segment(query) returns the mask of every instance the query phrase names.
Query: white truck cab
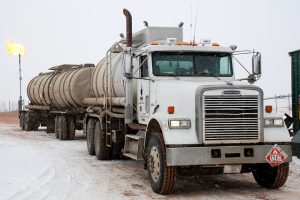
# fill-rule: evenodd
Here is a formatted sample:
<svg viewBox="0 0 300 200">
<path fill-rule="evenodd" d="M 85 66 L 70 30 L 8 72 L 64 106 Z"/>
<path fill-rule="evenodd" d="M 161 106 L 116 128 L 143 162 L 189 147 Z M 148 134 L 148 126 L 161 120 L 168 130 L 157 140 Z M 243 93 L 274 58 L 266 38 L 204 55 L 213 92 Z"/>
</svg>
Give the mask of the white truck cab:
<svg viewBox="0 0 300 200">
<path fill-rule="evenodd" d="M 262 177 L 265 169 L 260 169 L 266 166 L 273 170 L 280 164 L 285 165 L 291 161 L 290 137 L 281 116 L 264 117 L 263 90 L 257 86 L 235 79 L 233 61 L 234 50 L 229 47 L 223 47 L 216 44 L 206 46 L 184 43 L 182 41 L 181 28 L 150 27 L 142 31 L 147 38 L 155 37 L 149 33 L 155 32 L 157 38 L 160 32 L 164 34 L 161 38 L 145 44 L 133 59 L 136 59 L 134 68 L 139 70 L 139 79 L 136 80 L 137 98 L 136 106 L 138 123 L 147 126 L 144 148 L 144 156 L 147 160 L 147 165 L 153 189 L 157 192 L 168 191 L 169 186 L 164 188 L 162 183 L 164 171 L 160 172 L 162 163 L 172 171 L 177 167 L 196 166 L 223 166 L 227 173 L 248 171 L 252 171 L 257 182 L 266 187 L 280 187 L 285 181 L 276 182 L 274 177 L 273 182 L 264 183 Z M 158 144 L 160 139 L 165 162 L 155 158 L 159 155 Z M 152 142 L 153 132 L 158 139 Z M 172 32 L 171 38 L 167 38 L 169 32 Z M 276 172 L 269 176 L 276 177 Z M 276 157 L 273 152 L 281 155 Z M 172 176 L 171 171 L 167 176 Z"/>
<path fill-rule="evenodd" d="M 100 61 L 93 72 L 92 81 L 92 89 L 95 97 L 84 99 L 89 106 L 84 120 L 88 151 L 90 155 L 94 155 L 101 160 L 109 159 L 120 154 L 136 160 L 144 160 L 151 186 L 154 192 L 161 194 L 171 193 L 176 181 L 176 176 L 186 170 L 194 174 L 195 169 L 201 172 L 220 173 L 235 173 L 252 172 L 257 183 L 267 188 L 279 188 L 286 182 L 289 169 L 289 163 L 292 159 L 289 133 L 284 126 L 282 118 L 277 116 L 264 117 L 263 92 L 261 88 L 235 78 L 233 62 L 236 46 L 225 47 L 215 44 L 187 42 L 183 41 L 182 27 L 148 27 L 132 35 L 131 16 L 128 10 L 123 9 L 127 23 L 126 38 L 114 44 L 108 51 L 106 57 Z M 253 73 L 246 79 L 252 83 L 260 76 L 261 55 L 257 52 L 253 52 Z"/>
</svg>

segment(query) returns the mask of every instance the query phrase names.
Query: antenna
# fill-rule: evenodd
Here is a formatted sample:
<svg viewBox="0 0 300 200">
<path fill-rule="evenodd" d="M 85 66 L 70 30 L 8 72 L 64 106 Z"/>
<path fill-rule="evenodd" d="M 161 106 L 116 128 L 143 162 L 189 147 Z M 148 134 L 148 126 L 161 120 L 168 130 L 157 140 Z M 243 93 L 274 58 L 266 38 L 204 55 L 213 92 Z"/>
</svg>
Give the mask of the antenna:
<svg viewBox="0 0 300 200">
<path fill-rule="evenodd" d="M 191 4 L 191 9 L 190 14 L 191 12 L 190 25 L 190 42 L 192 42 L 193 36 L 193 22 L 192 24 L 193 18 L 193 14 L 192 10 L 193 12 L 192 6 L 192 2 Z"/>
<path fill-rule="evenodd" d="M 195 36 L 197 24 L 198 11 L 199 5 L 199 1 L 197 1 L 197 7 L 195 21 L 195 25 L 193 39 L 193 43 L 195 43 Z"/>
</svg>

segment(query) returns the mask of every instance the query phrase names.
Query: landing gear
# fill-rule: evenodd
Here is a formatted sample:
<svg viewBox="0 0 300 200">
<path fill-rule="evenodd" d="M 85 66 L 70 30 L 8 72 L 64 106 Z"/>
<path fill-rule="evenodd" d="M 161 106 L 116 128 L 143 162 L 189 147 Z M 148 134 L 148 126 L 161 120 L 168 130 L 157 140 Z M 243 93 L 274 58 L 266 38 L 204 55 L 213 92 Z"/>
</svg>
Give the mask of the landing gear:
<svg viewBox="0 0 300 200">
<path fill-rule="evenodd" d="M 162 137 L 160 133 L 155 133 L 151 136 L 147 150 L 147 160 L 148 174 L 153 191 L 159 194 L 169 194 L 172 190 L 175 185 L 176 179 L 176 167 L 168 166 L 167 167 L 166 158 L 166 151 L 164 142 Z"/>
<path fill-rule="evenodd" d="M 287 179 L 289 172 L 289 163 L 284 163 L 280 165 L 275 167 L 272 167 L 268 164 L 257 164 L 253 170 L 252 172 L 255 179 L 257 183 L 258 184 L 266 188 L 272 189 L 276 189 L 282 187 L 285 183 Z"/>
</svg>

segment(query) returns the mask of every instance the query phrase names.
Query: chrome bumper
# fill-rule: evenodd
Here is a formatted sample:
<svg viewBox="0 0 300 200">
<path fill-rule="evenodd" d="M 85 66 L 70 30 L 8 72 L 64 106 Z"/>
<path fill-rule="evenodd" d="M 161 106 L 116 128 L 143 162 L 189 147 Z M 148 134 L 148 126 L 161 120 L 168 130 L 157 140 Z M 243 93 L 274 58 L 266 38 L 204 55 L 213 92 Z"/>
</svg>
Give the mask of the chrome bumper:
<svg viewBox="0 0 300 200">
<path fill-rule="evenodd" d="M 177 166 L 200 165 L 221 165 L 240 164 L 263 163 L 267 163 L 266 156 L 270 150 L 274 145 L 239 145 L 235 146 L 218 146 L 196 147 L 188 147 L 170 148 L 166 148 L 167 166 Z M 292 154 L 291 145 L 285 144 L 287 145 L 278 145 L 288 156 L 284 162 L 292 162 Z M 253 156 L 249 157 L 245 157 L 245 149 L 253 149 Z M 217 149 L 221 150 L 220 151 L 220 157 L 217 158 L 213 158 L 212 151 Z"/>
</svg>

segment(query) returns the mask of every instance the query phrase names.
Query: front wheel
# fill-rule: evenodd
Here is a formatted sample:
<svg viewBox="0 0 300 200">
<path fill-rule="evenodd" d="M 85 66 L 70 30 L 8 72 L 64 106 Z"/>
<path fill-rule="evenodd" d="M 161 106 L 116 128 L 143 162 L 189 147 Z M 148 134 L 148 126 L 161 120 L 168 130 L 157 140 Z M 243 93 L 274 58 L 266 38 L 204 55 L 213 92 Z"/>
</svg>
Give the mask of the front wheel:
<svg viewBox="0 0 300 200">
<path fill-rule="evenodd" d="M 257 164 L 253 170 L 252 173 L 257 183 L 258 184 L 266 188 L 273 189 L 277 189 L 283 186 L 285 183 L 287 179 L 289 172 L 289 163 L 284 163 L 280 165 L 275 167 L 272 167 L 268 164 Z"/>
<path fill-rule="evenodd" d="M 160 194 L 167 194 L 171 193 L 172 190 L 175 185 L 176 179 L 176 167 L 172 166 L 167 166 L 166 157 L 166 151 L 164 142 L 162 137 L 160 133 L 155 133 L 151 136 L 147 149 L 147 158 L 148 174 L 150 181 L 151 186 L 154 192 Z"/>
</svg>

